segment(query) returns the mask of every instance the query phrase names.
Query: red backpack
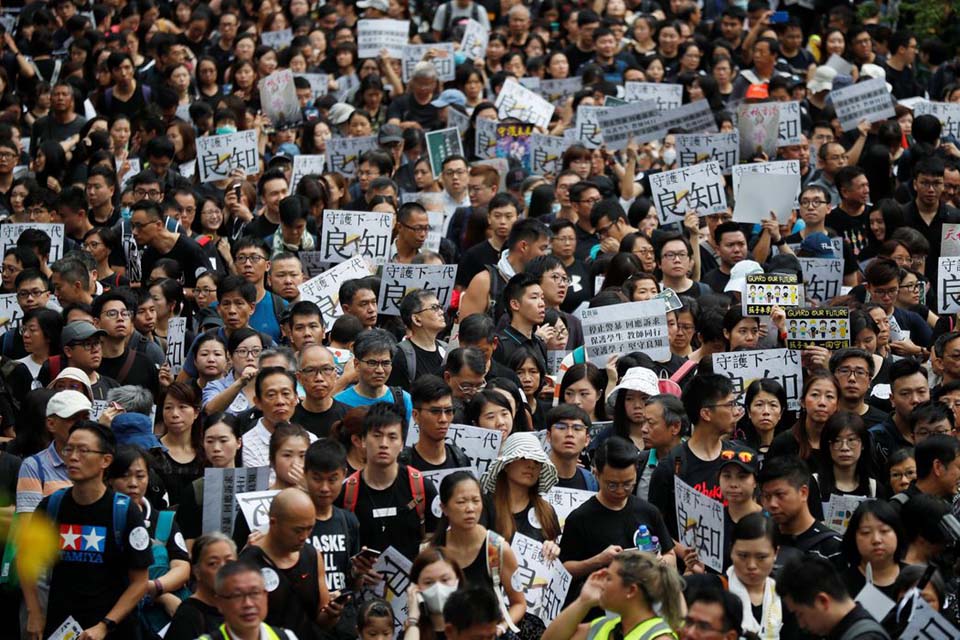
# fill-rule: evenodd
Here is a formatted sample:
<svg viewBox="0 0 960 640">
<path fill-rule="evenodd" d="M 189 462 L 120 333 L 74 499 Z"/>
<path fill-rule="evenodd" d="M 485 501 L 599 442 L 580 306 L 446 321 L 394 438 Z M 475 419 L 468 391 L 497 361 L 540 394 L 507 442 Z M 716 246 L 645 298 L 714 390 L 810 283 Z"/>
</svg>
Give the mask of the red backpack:
<svg viewBox="0 0 960 640">
<path fill-rule="evenodd" d="M 425 517 L 426 509 L 425 492 L 423 475 L 415 468 L 407 466 L 408 478 L 413 500 L 406 506 L 416 508 L 422 535 L 425 530 Z M 347 478 L 344 485 L 344 508 L 349 511 L 354 512 L 357 504 L 359 495 L 360 471 L 356 471 Z"/>
</svg>

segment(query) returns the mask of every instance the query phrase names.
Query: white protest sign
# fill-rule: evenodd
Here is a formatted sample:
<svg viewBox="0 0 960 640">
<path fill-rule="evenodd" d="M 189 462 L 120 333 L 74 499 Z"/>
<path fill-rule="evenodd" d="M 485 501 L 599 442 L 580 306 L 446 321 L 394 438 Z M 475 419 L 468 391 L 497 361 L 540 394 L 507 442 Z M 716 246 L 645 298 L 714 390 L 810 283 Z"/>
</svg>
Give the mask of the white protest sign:
<svg viewBox="0 0 960 640">
<path fill-rule="evenodd" d="M 372 568 L 383 577 L 383 581 L 368 590 L 390 603 L 394 616 L 395 633 L 399 634 L 407 617 L 407 591 L 410 585 L 411 561 L 391 545 L 379 557 Z"/>
<path fill-rule="evenodd" d="M 661 128 L 666 131 L 678 130 L 690 133 L 715 133 L 719 130 L 708 100 L 697 100 L 678 107 L 661 114 Z"/>
<path fill-rule="evenodd" d="M 422 248 L 428 251 L 438 252 L 444 235 L 444 228 L 450 217 L 445 212 L 435 211 L 427 211 L 429 228 L 427 238 Z"/>
<path fill-rule="evenodd" d="M 14 292 L 9 294 L 0 294 L 0 334 L 5 330 L 17 331 L 24 315 L 24 313 L 18 302 L 17 296 Z"/>
<path fill-rule="evenodd" d="M 675 144 L 677 152 L 678 167 L 686 167 L 708 161 L 714 161 L 719 164 L 724 175 L 730 175 L 732 167 L 738 164 L 740 156 L 739 141 L 739 131 L 715 134 L 675 134 Z"/>
<path fill-rule="evenodd" d="M 787 224 L 794 209 L 796 199 L 795 194 L 800 190 L 800 176 L 791 174 L 768 174 L 746 173 L 741 177 L 733 214 L 733 221 L 759 223 L 770 218 L 770 212 L 774 213 L 781 224 Z"/>
<path fill-rule="evenodd" d="M 443 479 L 449 475 L 458 472 L 467 472 L 478 478 L 475 468 L 471 467 L 458 467 L 456 468 L 448 468 L 422 472 L 424 479 L 433 483 L 438 492 Z"/>
<path fill-rule="evenodd" d="M 665 136 L 666 132 L 661 123 L 660 111 L 655 101 L 650 100 L 616 107 L 604 107 L 597 111 L 596 116 L 597 123 L 600 129 L 603 142 L 608 150 L 612 151 L 625 149 L 631 139 L 636 143 L 641 143 L 659 139 Z"/>
<path fill-rule="evenodd" d="M 0 226 L 0 255 L 4 254 L 8 248 L 15 247 L 22 232 L 28 229 L 35 229 L 43 232 L 51 239 L 51 245 L 48 263 L 52 264 L 63 256 L 64 250 L 64 225 L 60 223 L 5 223 Z"/>
<path fill-rule="evenodd" d="M 724 510 L 722 502 L 711 498 L 691 487 L 675 475 L 674 480 L 677 529 L 680 540 L 684 545 L 696 549 L 700 559 L 705 565 L 719 573 L 723 572 L 724 548 Z"/>
<path fill-rule="evenodd" d="M 409 41 L 410 25 L 409 20 L 377 19 L 362 19 L 357 22 L 357 39 L 358 55 L 359 59 L 372 58 L 379 58 L 381 50 L 386 49 L 389 58 L 403 59 L 405 47 Z"/>
<path fill-rule="evenodd" d="M 447 444 L 460 448 L 471 461 L 478 478 L 482 476 L 493 462 L 498 457 L 501 444 L 502 433 L 496 430 L 466 425 L 451 424 L 448 429 L 445 440 Z M 420 433 L 419 425 L 415 424 L 408 431 L 405 444 L 412 447 L 418 442 Z"/>
<path fill-rule="evenodd" d="M 898 636 L 899 640 L 955 640 L 960 637 L 960 631 L 949 622 L 939 613 L 933 610 L 925 600 L 918 596 L 915 599 L 914 611 L 907 626 L 902 633 Z"/>
<path fill-rule="evenodd" d="M 344 76 L 340 76 L 335 79 L 336 87 L 336 96 L 339 101 L 347 101 L 355 88 L 359 87 L 360 81 L 355 72 Z"/>
<path fill-rule="evenodd" d="M 823 503 L 824 523 L 828 526 L 842 534 L 846 531 L 850 520 L 853 514 L 862 502 L 868 499 L 864 496 L 831 494 L 828 500 Z"/>
<path fill-rule="evenodd" d="M 324 209 L 323 213 L 322 226 L 319 249 L 321 260 L 333 263 L 338 263 L 355 256 L 366 256 L 373 264 L 385 264 L 389 258 L 392 233 L 394 225 L 394 214 L 383 212 L 367 212 Z"/>
<path fill-rule="evenodd" d="M 882 621 L 886 616 L 896 605 L 894 601 L 876 587 L 869 579 L 864 586 L 856 596 L 855 601 L 861 605 L 875 620 Z M 871 567 L 868 563 L 868 573 Z"/>
<path fill-rule="evenodd" d="M 510 543 L 517 558 L 518 568 L 514 575 L 514 588 L 525 595 L 529 614 L 539 617 L 547 626 L 557 617 L 565 600 L 573 577 L 563 567 L 562 563 L 556 560 L 548 564 L 543 555 L 541 542 L 517 532 Z"/>
<path fill-rule="evenodd" d="M 294 77 L 304 77 L 310 84 L 312 99 L 314 100 L 327 94 L 329 87 L 329 81 L 330 77 L 328 74 L 316 73 L 294 73 Z"/>
<path fill-rule="evenodd" d="M 485 57 L 489 38 L 489 32 L 482 24 L 470 18 L 467 22 L 461 42 L 461 50 L 468 59 L 476 61 Z"/>
<path fill-rule="evenodd" d="M 960 257 L 940 257 L 938 261 L 937 291 L 938 313 L 954 313 L 960 311 L 960 274 Z"/>
<path fill-rule="evenodd" d="M 756 351 L 723 352 L 712 354 L 713 372 L 728 377 L 733 384 L 737 395 L 744 393 L 753 381 L 763 378 L 774 379 L 782 385 L 786 393 L 789 410 L 794 411 L 800 408 L 800 399 L 803 383 L 803 371 L 799 351 L 784 349 L 769 349 Z"/>
<path fill-rule="evenodd" d="M 600 147 L 604 142 L 598 120 L 599 113 L 605 108 L 596 106 L 582 105 L 577 108 L 574 128 L 565 130 L 565 135 L 572 131 L 571 138 L 568 142 L 574 142 L 583 146 L 589 149 L 595 149 Z"/>
<path fill-rule="evenodd" d="M 960 224 L 956 223 L 943 223 L 941 235 L 941 248 L 940 257 L 951 257 L 960 256 Z"/>
<path fill-rule="evenodd" d="M 261 32 L 260 36 L 262 44 L 273 49 L 278 52 L 288 47 L 294 37 L 292 29 L 288 28 L 283 30 Z"/>
<path fill-rule="evenodd" d="M 754 163 L 734 165 L 731 169 L 733 191 L 735 198 L 739 197 L 738 193 L 741 177 L 748 173 L 771 174 L 783 174 L 800 175 L 799 160 L 786 160 L 784 161 L 758 162 Z M 799 187 L 795 196 L 799 199 Z M 799 207 L 798 203 L 795 200 L 794 207 Z"/>
<path fill-rule="evenodd" d="M 339 303 L 339 289 L 342 283 L 348 280 L 364 278 L 371 275 L 371 269 L 363 255 L 354 257 L 312 278 L 298 287 L 301 295 L 301 299 L 315 302 L 320 308 L 323 315 L 323 323 L 325 327 L 332 327 L 334 321 L 342 315 L 342 310 Z"/>
<path fill-rule="evenodd" d="M 554 509 L 562 529 L 571 512 L 589 500 L 596 493 L 583 490 L 555 486 L 543 497 Z"/>
<path fill-rule="evenodd" d="M 413 70 L 417 63 L 425 59 L 428 53 L 433 50 L 434 54 L 429 60 L 436 70 L 441 83 L 455 80 L 454 44 L 450 43 L 434 43 L 432 44 L 408 44 L 404 49 L 402 68 L 402 80 L 407 83 L 412 76 Z"/>
<path fill-rule="evenodd" d="M 865 120 L 871 123 L 895 117 L 892 95 L 887 90 L 885 80 L 877 78 L 862 82 L 839 89 L 831 91 L 829 98 L 841 123 L 842 131 L 850 131 L 857 128 L 860 121 Z"/>
<path fill-rule="evenodd" d="M 532 175 L 557 176 L 562 170 L 562 156 L 568 145 L 562 137 L 545 135 L 535 132 L 530 137 L 531 164 Z"/>
<path fill-rule="evenodd" d="M 853 67 L 853 65 L 845 59 L 835 53 L 831 53 L 831 54 L 824 66 L 830 67 L 837 71 L 838 74 L 846 75 L 850 75 Z"/>
<path fill-rule="evenodd" d="M 629 81 L 624 84 L 625 90 L 624 99 L 628 102 L 634 103 L 654 100 L 661 112 L 680 107 L 682 103 L 683 86 L 679 84 Z"/>
<path fill-rule="evenodd" d="M 497 146 L 497 122 L 483 118 L 478 118 L 475 122 L 475 153 L 478 157 L 488 159 L 496 158 Z"/>
<path fill-rule="evenodd" d="M 258 491 L 238 493 L 235 497 L 251 532 L 256 531 L 266 532 L 269 528 L 269 511 L 273 498 L 278 494 L 279 490 Z"/>
<path fill-rule="evenodd" d="M 769 103 L 749 103 L 739 105 L 737 109 L 737 127 L 740 134 L 741 158 L 750 159 L 763 152 L 769 159 L 776 155 L 778 142 L 779 120 L 779 103 L 771 102 Z"/>
<path fill-rule="evenodd" d="M 168 319 L 167 336 L 166 362 L 171 365 L 171 372 L 175 378 L 182 368 L 187 347 L 186 343 L 187 317 L 172 317 Z"/>
<path fill-rule="evenodd" d="M 466 133 L 470 126 L 470 116 L 460 112 L 456 109 L 448 109 L 447 112 L 448 123 L 457 129 L 461 135 L 461 136 Z"/>
<path fill-rule="evenodd" d="M 327 162 L 328 170 L 339 173 L 347 178 L 353 178 L 357 172 L 361 154 L 365 152 L 377 148 L 377 135 L 361 137 L 333 138 L 327 141 Z"/>
<path fill-rule="evenodd" d="M 250 129 L 227 134 L 211 136 L 201 136 L 196 139 L 199 179 L 201 183 L 211 182 L 226 179 L 233 170 L 239 168 L 243 170 L 245 175 L 251 175 L 260 172 L 260 158 L 257 145 L 257 130 Z"/>
<path fill-rule="evenodd" d="M 293 74 L 288 68 L 274 72 L 259 82 L 262 109 L 264 113 L 275 126 L 300 122 L 304 118 L 296 93 Z"/>
<path fill-rule="evenodd" d="M 305 276 L 309 279 L 325 271 L 330 267 L 330 263 L 321 259 L 320 251 L 302 251 L 298 254 Z"/>
<path fill-rule="evenodd" d="M 960 104 L 939 102 L 921 101 L 916 104 L 913 109 L 914 117 L 927 114 L 935 116 L 941 123 L 942 129 L 941 137 L 952 136 L 960 139 Z"/>
<path fill-rule="evenodd" d="M 73 616 L 68 616 L 60 626 L 49 636 L 48 640 L 75 640 L 85 631 Z"/>
<path fill-rule="evenodd" d="M 522 122 L 536 125 L 545 129 L 549 126 L 555 107 L 536 93 L 524 87 L 513 78 L 508 78 L 501 88 L 495 103 L 498 111 L 498 115 L 501 119 L 516 118 Z"/>
<path fill-rule="evenodd" d="M 806 297 L 824 302 L 840 295 L 840 289 L 842 285 L 844 261 L 842 258 L 809 258 L 803 257 L 798 259 L 803 270 L 804 288 Z"/>
<path fill-rule="evenodd" d="M 562 105 L 565 101 L 583 88 L 582 78 L 578 76 L 576 77 L 561 79 L 545 79 L 541 80 L 538 91 L 547 101 L 553 104 Z"/>
<path fill-rule="evenodd" d="M 422 265 L 392 263 L 386 263 L 383 268 L 380 289 L 378 296 L 378 314 L 400 316 L 399 303 L 405 295 L 416 290 L 425 290 L 436 294 L 442 313 L 449 307 L 452 291 L 453 293 L 458 264 Z"/>
<path fill-rule="evenodd" d="M 623 303 L 599 308 L 580 309 L 579 313 L 584 334 L 586 355 L 589 360 L 600 366 L 604 366 L 612 355 L 637 351 L 644 351 L 656 362 L 666 361 L 670 356 L 667 332 L 666 306 L 663 300 L 647 300 L 649 301 Z"/>
<path fill-rule="evenodd" d="M 779 119 L 777 143 L 778 147 L 801 144 L 801 118 L 800 105 L 798 101 L 777 102 L 779 109 Z"/>
<path fill-rule="evenodd" d="M 650 175 L 651 194 L 662 225 L 682 220 L 687 212 L 694 211 L 701 216 L 725 212 L 727 208 L 724 180 L 719 163 L 712 161 Z"/>
<path fill-rule="evenodd" d="M 294 156 L 291 177 L 290 193 L 295 193 L 301 179 L 307 175 L 314 175 L 319 176 L 323 174 L 326 162 L 326 156 L 319 154 L 303 154 Z"/>
<path fill-rule="evenodd" d="M 268 488 L 271 469 L 267 466 L 251 468 L 207 468 L 204 472 L 203 506 L 202 530 L 206 532 L 217 531 L 231 535 L 238 507 L 235 499 L 236 495 L 252 491 L 264 491 Z"/>
</svg>

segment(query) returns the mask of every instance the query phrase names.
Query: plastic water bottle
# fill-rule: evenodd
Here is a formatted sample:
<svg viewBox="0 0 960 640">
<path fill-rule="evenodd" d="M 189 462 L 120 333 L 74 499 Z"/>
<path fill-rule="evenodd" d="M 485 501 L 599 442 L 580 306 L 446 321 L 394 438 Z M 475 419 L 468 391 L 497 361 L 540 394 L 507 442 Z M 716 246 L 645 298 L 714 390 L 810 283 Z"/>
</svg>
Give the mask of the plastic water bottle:
<svg viewBox="0 0 960 640">
<path fill-rule="evenodd" d="M 634 535 L 634 544 L 638 550 L 651 552 L 655 549 L 653 540 L 646 525 L 640 525 Z"/>
<path fill-rule="evenodd" d="M 661 552 L 661 546 L 659 542 L 659 538 L 653 535 L 651 539 L 653 547 L 652 552 L 660 558 Z"/>
</svg>

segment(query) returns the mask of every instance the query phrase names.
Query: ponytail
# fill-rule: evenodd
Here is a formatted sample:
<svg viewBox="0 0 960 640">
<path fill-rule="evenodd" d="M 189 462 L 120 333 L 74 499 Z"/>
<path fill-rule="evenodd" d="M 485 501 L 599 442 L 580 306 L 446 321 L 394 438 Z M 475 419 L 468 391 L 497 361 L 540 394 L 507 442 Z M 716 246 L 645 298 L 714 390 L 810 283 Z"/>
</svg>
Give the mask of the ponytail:
<svg viewBox="0 0 960 640">
<path fill-rule="evenodd" d="M 682 594 L 685 587 L 685 583 L 675 568 L 662 562 L 658 562 L 657 567 L 660 579 L 656 583 L 659 588 L 659 593 L 653 594 L 661 606 L 661 613 L 671 627 L 678 630 L 681 626 L 685 613 L 685 606 Z"/>
<path fill-rule="evenodd" d="M 660 604 L 662 616 L 673 629 L 679 629 L 684 616 L 684 602 L 682 594 L 685 585 L 683 580 L 674 568 L 661 562 L 659 558 L 648 552 L 631 549 L 618 554 L 614 560 L 622 564 L 621 577 L 626 584 L 636 584 L 651 609 L 656 602 Z"/>
</svg>

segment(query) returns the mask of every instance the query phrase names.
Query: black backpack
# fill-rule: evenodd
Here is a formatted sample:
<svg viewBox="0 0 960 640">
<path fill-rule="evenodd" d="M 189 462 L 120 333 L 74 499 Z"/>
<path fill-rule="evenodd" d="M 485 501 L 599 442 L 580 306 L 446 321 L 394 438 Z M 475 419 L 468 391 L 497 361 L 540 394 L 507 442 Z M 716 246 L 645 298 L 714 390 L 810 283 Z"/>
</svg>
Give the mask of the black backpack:
<svg viewBox="0 0 960 640">
<path fill-rule="evenodd" d="M 15 425 L 21 406 L 21 402 L 10 385 L 10 379 L 14 372 L 22 364 L 14 360 L 0 354 L 0 415 L 3 419 L 2 425 L 5 429 L 8 425 Z"/>
<path fill-rule="evenodd" d="M 445 19 L 441 36 L 441 41 L 446 41 L 451 38 L 453 27 L 454 4 L 451 0 L 442 5 L 445 9 Z M 470 14 L 470 18 L 479 23 L 479 19 L 481 10 L 479 3 L 475 0 L 471 3 Z"/>
</svg>

